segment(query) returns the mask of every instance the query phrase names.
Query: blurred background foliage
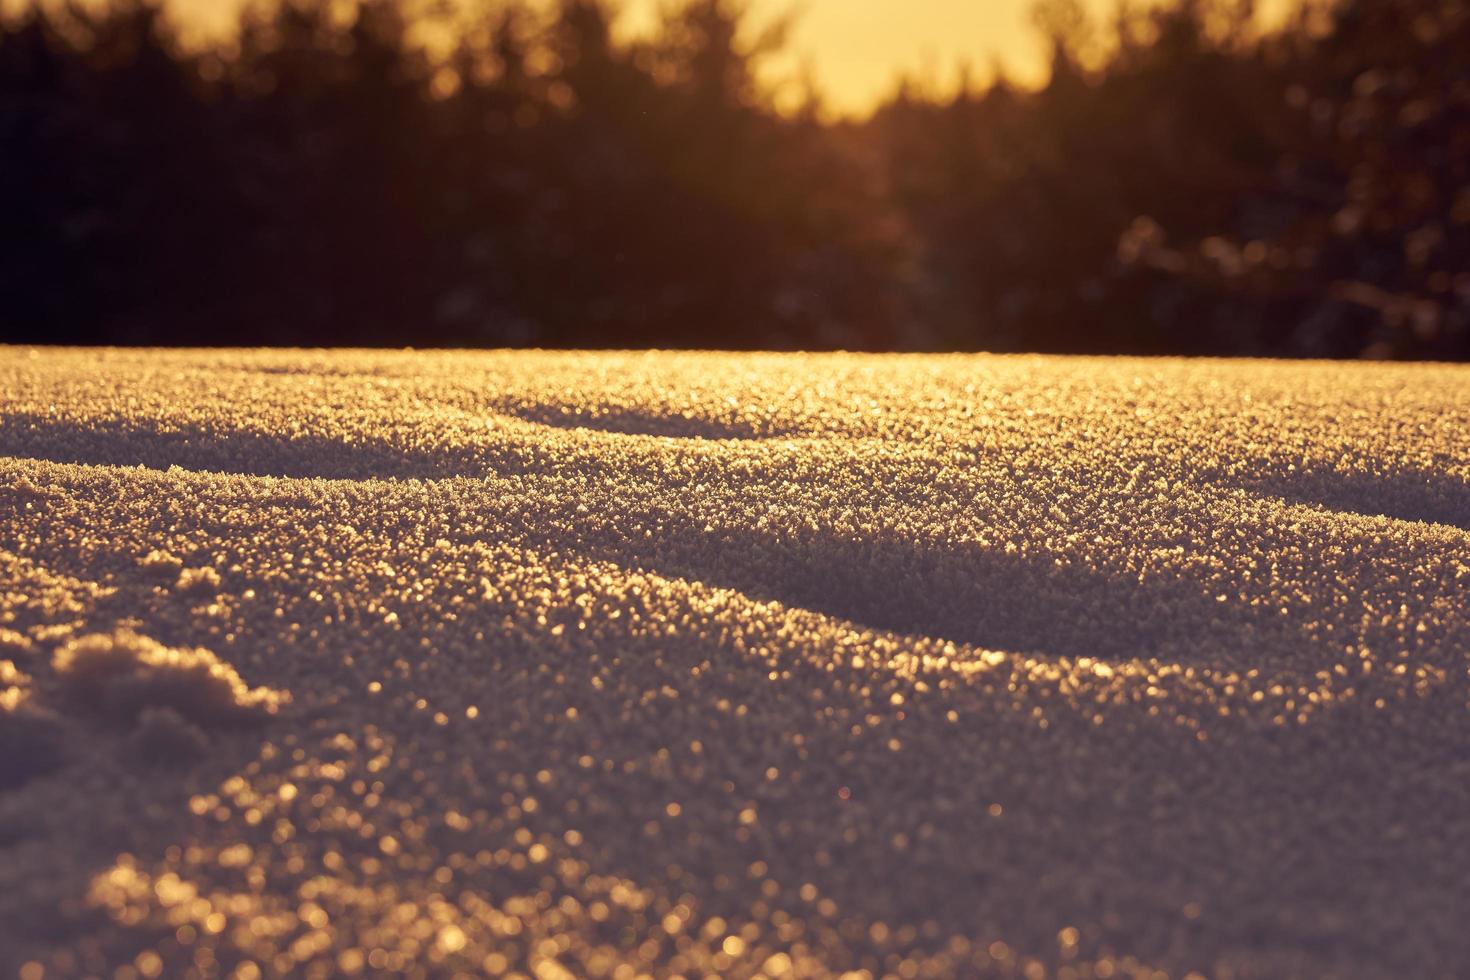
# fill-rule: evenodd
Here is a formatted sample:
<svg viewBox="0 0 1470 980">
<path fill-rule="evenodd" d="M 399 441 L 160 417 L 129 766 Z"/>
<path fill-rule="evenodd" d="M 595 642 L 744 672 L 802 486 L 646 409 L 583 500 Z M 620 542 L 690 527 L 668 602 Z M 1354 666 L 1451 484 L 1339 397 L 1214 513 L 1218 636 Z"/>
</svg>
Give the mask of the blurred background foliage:
<svg viewBox="0 0 1470 980">
<path fill-rule="evenodd" d="M 448 46 L 422 42 L 428 11 L 391 0 L 294 0 L 245 14 L 234 42 L 205 50 L 185 49 L 158 8 L 140 0 L 31 9 L 5 23 L 0 43 L 0 340 L 74 343 L 956 349 L 1470 359 L 1470 6 L 1458 0 L 1321 0 L 1304 4 L 1283 28 L 1260 31 L 1249 0 L 1174 0 L 1093 22 L 1074 0 L 1043 0 L 1035 21 L 1053 51 L 1050 83 L 1025 91 L 1000 78 L 941 95 L 904 84 L 867 119 L 829 118 L 815 90 L 781 106 L 758 66 L 784 39 L 725 0 L 693 0 L 671 7 L 653 36 L 620 40 L 605 0 L 566 0 L 550 12 L 494 2 Z"/>
</svg>

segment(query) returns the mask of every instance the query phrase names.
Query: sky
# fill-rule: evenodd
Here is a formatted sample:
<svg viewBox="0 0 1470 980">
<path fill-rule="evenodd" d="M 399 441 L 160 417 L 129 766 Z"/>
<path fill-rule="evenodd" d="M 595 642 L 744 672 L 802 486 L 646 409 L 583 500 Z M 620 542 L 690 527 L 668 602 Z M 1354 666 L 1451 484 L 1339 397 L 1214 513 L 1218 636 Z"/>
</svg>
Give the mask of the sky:
<svg viewBox="0 0 1470 980">
<path fill-rule="evenodd" d="M 1031 28 L 1029 14 L 1033 0 L 806 0 L 797 4 L 798 15 L 790 42 L 792 60 L 807 66 L 835 109 L 855 112 L 869 107 L 893 90 L 900 73 L 946 85 L 953 84 L 963 64 L 969 62 L 978 78 L 989 77 L 991 64 L 998 57 L 1016 77 L 1032 82 L 1044 75 L 1044 49 Z M 755 15 L 778 16 L 792 6 L 779 0 L 754 0 Z"/>
<path fill-rule="evenodd" d="M 787 57 L 772 69 L 784 77 L 794 77 L 804 68 L 811 73 L 831 110 L 861 113 L 893 91 L 900 73 L 924 80 L 940 88 L 952 87 L 963 65 L 969 64 L 977 81 L 989 78 L 993 64 L 1002 64 L 1013 79 L 1026 84 L 1045 79 L 1046 52 L 1030 22 L 1033 0 L 793 0 L 749 0 L 757 22 L 769 21 L 794 8 L 798 12 Z M 191 27 L 217 32 L 232 24 L 241 0 L 170 0 Z M 624 28 L 633 31 L 652 20 L 661 0 L 625 0 Z M 1111 10 L 1114 0 L 1083 0 L 1097 14 Z"/>
<path fill-rule="evenodd" d="M 1034 80 L 1044 73 L 1043 50 L 1030 27 L 1028 12 L 1033 0 L 795 0 L 751 0 L 756 21 L 773 19 L 794 6 L 798 12 L 786 60 L 775 68 L 784 75 L 794 75 L 806 65 L 834 110 L 850 112 L 864 110 L 892 91 L 899 73 L 930 79 L 944 87 L 952 84 L 964 62 L 972 64 L 977 78 L 988 77 L 992 62 L 999 57 L 1020 80 Z M 191 28 L 217 32 L 232 23 L 241 0 L 171 0 Z M 651 19 L 659 0 L 628 0 L 624 27 L 632 30 Z"/>
</svg>

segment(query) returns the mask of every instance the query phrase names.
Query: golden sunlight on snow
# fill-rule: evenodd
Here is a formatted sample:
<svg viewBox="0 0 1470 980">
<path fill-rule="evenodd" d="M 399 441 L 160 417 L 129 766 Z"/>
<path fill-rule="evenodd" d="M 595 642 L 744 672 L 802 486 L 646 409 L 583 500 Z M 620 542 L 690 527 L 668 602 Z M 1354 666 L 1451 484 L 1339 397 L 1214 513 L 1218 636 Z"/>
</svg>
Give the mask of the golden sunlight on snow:
<svg viewBox="0 0 1470 980">
<path fill-rule="evenodd" d="M 667 354 L 4 351 L 0 372 L 0 973 L 25 977 L 349 975 L 579 977 L 1359 977 L 1451 975 L 1469 961 L 1470 845 L 1470 370 L 1454 367 L 1026 358 Z"/>
</svg>

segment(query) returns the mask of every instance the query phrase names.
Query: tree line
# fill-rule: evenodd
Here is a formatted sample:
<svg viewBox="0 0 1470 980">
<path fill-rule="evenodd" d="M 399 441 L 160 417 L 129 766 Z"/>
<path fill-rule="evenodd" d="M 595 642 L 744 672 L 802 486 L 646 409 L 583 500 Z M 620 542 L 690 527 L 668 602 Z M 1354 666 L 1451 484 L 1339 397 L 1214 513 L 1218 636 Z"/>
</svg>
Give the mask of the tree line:
<svg viewBox="0 0 1470 980">
<path fill-rule="evenodd" d="M 564 0 L 549 13 L 503 1 L 436 48 L 404 0 L 294 0 L 246 11 L 232 40 L 201 50 L 186 48 L 148 0 L 117 0 L 103 7 L 33 7 L 0 28 L 0 340 L 79 343 L 935 349 L 1470 359 L 1470 58 L 1470 7 L 1459 0 L 1341 0 L 1305 3 L 1283 26 L 1262 30 L 1248 0 L 1173 0 L 1091 21 L 1075 0 L 1043 0 L 1035 19 L 1052 52 L 1050 81 L 1031 90 L 997 77 L 942 93 L 904 83 L 866 119 L 831 119 L 814 90 L 797 106 L 781 105 L 761 65 L 783 42 L 730 0 L 685 0 L 647 37 L 621 38 L 610 0 Z"/>
</svg>

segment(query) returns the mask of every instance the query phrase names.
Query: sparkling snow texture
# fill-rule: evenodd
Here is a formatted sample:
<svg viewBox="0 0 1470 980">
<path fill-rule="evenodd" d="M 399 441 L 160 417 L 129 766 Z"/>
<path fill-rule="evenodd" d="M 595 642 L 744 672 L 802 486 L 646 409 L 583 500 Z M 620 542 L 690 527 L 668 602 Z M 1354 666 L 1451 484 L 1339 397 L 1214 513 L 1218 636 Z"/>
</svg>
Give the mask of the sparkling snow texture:
<svg viewBox="0 0 1470 980">
<path fill-rule="evenodd" d="M 1105 977 L 1465 976 L 1470 961 L 1470 369 L 1448 367 L 1013 358 L 605 354 L 0 352 L 0 975 L 42 976 L 335 975 L 586 977 Z"/>
</svg>

